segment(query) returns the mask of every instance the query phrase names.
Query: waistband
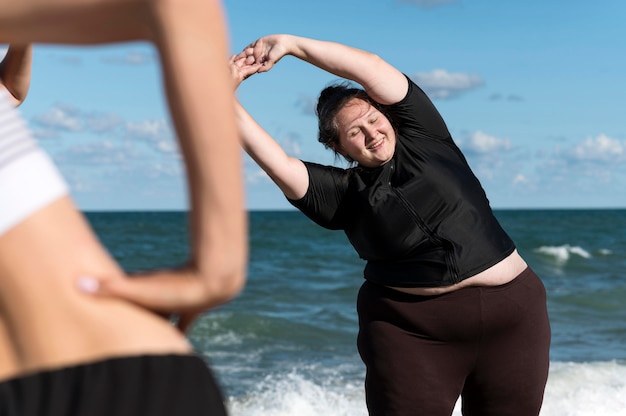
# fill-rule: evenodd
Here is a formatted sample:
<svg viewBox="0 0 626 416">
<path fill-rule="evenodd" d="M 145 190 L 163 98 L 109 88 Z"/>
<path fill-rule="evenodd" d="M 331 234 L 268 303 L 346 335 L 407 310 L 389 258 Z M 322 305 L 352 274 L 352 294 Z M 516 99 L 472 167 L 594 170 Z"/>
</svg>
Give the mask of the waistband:
<svg viewBox="0 0 626 416">
<path fill-rule="evenodd" d="M 59 416 L 64 415 L 115 416 L 131 416 L 140 415 L 163 416 L 178 415 L 197 416 L 209 414 L 219 416 L 226 416 L 222 394 L 209 368 L 201 358 L 195 355 L 172 355 L 147 355 L 116 357 L 88 363 L 37 372 L 13 378 L 0 383 L 0 413 L 4 416 Z"/>
<path fill-rule="evenodd" d="M 532 267 L 528 266 L 514 278 L 510 281 L 501 285 L 491 286 L 467 286 L 460 289 L 441 294 L 431 295 L 419 295 L 402 292 L 386 286 L 367 280 L 363 283 L 362 287 L 375 292 L 380 296 L 388 298 L 392 300 L 401 301 L 423 300 L 435 298 L 444 298 L 452 299 L 456 297 L 462 297 L 469 293 L 477 291 L 490 292 L 496 292 L 520 284 L 533 277 L 538 278 Z"/>
</svg>

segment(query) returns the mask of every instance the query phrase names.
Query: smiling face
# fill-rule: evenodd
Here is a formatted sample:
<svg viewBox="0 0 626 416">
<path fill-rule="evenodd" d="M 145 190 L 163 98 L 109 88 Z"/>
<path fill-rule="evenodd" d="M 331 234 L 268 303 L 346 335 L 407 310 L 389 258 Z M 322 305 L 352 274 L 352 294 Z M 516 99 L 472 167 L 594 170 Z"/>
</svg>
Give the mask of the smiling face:
<svg viewBox="0 0 626 416">
<path fill-rule="evenodd" d="M 395 153 L 396 137 L 395 132 L 389 120 L 378 110 L 369 103 L 359 98 L 353 98 L 338 112 L 335 118 L 339 133 L 339 145 L 335 145 L 335 150 L 341 154 L 350 158 L 365 167 L 377 167 L 389 162 Z"/>
</svg>

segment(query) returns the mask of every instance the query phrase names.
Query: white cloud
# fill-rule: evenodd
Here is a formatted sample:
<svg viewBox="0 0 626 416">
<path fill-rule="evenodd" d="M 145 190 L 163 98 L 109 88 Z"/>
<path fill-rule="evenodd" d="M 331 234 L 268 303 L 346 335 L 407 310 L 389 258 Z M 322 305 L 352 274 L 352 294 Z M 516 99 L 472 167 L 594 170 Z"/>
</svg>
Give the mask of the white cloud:
<svg viewBox="0 0 626 416">
<path fill-rule="evenodd" d="M 538 183 L 537 179 L 533 177 L 533 178 L 528 177 L 524 174 L 518 173 L 512 179 L 508 188 L 517 191 L 524 191 L 533 193 L 539 190 L 540 183 Z"/>
<path fill-rule="evenodd" d="M 38 128 L 34 131 L 38 138 L 58 138 L 48 149 L 56 160 L 64 166 L 80 168 L 89 167 L 90 172 L 102 172 L 122 178 L 126 175 L 145 178 L 164 177 L 175 177 L 181 175 L 180 156 L 177 143 L 166 120 L 145 120 L 137 122 L 126 122 L 119 114 L 107 113 L 86 112 L 65 104 L 58 104 L 33 119 Z M 89 183 L 84 181 L 76 189 L 87 189 Z M 68 136 L 67 132 L 77 134 L 71 140 Z M 99 135 L 94 138 L 93 133 Z"/>
<path fill-rule="evenodd" d="M 411 78 L 415 82 L 433 99 L 449 99 L 454 98 L 466 91 L 483 85 L 483 81 L 481 77 L 473 74 L 457 73 L 451 73 L 443 69 L 435 69 L 434 71 L 414 74 Z"/>
<path fill-rule="evenodd" d="M 594 194 L 601 189 L 606 193 L 613 193 L 622 194 L 623 187 L 626 181 L 626 142 L 601 134 L 594 137 L 590 137 L 564 149 L 560 146 L 556 147 L 543 163 L 538 164 L 536 168 L 537 177 L 541 179 L 542 187 L 549 191 L 551 189 L 567 189 L 579 195 Z"/>
<path fill-rule="evenodd" d="M 144 168 L 143 166 L 145 176 L 152 179 L 166 177 L 182 177 L 184 174 L 183 170 L 183 166 L 179 163 L 167 162 L 169 163 L 156 162 L 147 164 Z"/>
<path fill-rule="evenodd" d="M 158 140 L 166 134 L 169 134 L 169 128 L 167 124 L 164 120 L 146 120 L 139 122 L 127 122 L 125 127 L 128 134 L 134 137 L 154 141 Z"/>
<path fill-rule="evenodd" d="M 573 161 L 586 162 L 613 163 L 619 163 L 626 160 L 626 143 L 625 143 L 602 134 L 594 138 L 591 137 L 582 142 L 570 149 L 567 153 L 568 157 Z"/>
<path fill-rule="evenodd" d="M 34 123 L 41 128 L 35 129 L 35 134 L 40 138 L 59 137 L 61 132 L 84 132 L 101 134 L 106 133 L 108 139 L 125 138 L 132 142 L 140 141 L 149 145 L 152 149 L 162 153 L 178 155 L 178 144 L 172 131 L 167 121 L 163 119 L 150 119 L 137 122 L 125 122 L 120 115 L 111 113 L 88 113 L 66 104 L 57 104 L 42 114 L 34 117 Z"/>
<path fill-rule="evenodd" d="M 79 181 L 75 177 L 73 182 L 84 184 L 78 188 L 73 185 L 74 190 L 89 191 L 92 187 L 93 182 L 97 177 L 108 178 L 117 183 L 125 183 L 131 177 L 137 180 L 161 178 L 177 178 L 183 175 L 182 165 L 177 157 L 171 153 L 155 153 L 155 149 L 138 146 L 133 141 L 124 141 L 119 140 L 85 140 L 78 144 L 74 144 L 62 150 L 54 152 L 55 160 L 65 168 L 77 168 L 83 173 Z"/>
<path fill-rule="evenodd" d="M 121 117 L 116 114 L 105 114 L 93 113 L 95 114 L 88 115 L 85 119 L 85 124 L 88 130 L 97 133 L 109 133 L 117 129 L 121 125 L 122 121 Z"/>
<path fill-rule="evenodd" d="M 63 104 L 57 104 L 46 112 L 34 118 L 35 123 L 47 129 L 69 131 L 75 132 L 82 130 L 82 124 L 79 111 L 74 107 Z"/>
<path fill-rule="evenodd" d="M 527 184 L 530 182 L 528 178 L 527 178 L 522 174 L 517 174 L 513 179 L 513 181 L 512 181 L 514 185 L 523 184 L 521 185 Z"/>
<path fill-rule="evenodd" d="M 130 149 L 118 143 L 108 140 L 102 140 L 100 141 L 83 143 L 73 146 L 67 150 L 64 154 L 60 155 L 63 162 L 69 165 L 86 165 L 94 167 L 115 164 L 121 167 L 136 157 Z"/>
<path fill-rule="evenodd" d="M 511 148 L 510 140 L 491 136 L 481 131 L 476 131 L 463 139 L 459 144 L 475 174 L 482 180 L 498 180 L 511 176 L 500 174 L 507 168 L 512 166 L 507 160 L 508 152 Z"/>
<path fill-rule="evenodd" d="M 297 135 L 286 135 L 280 142 L 281 146 L 285 151 L 285 152 L 291 156 L 298 156 L 302 154 L 301 149 L 298 140 Z"/>
<path fill-rule="evenodd" d="M 146 120 L 139 122 L 127 122 L 125 125 L 126 135 L 129 139 L 134 140 L 138 139 L 146 142 L 159 151 L 165 153 L 178 154 L 178 145 L 175 139 L 172 131 L 169 125 L 166 121 L 161 119 L 162 120 Z"/>
<path fill-rule="evenodd" d="M 507 139 L 503 139 L 493 136 L 491 136 L 481 131 L 476 131 L 470 135 L 467 139 L 463 141 L 463 149 L 467 154 L 482 155 L 509 150 L 511 147 L 511 142 Z"/>
<path fill-rule="evenodd" d="M 268 175 L 260 168 L 257 167 L 250 170 L 249 169 L 245 175 L 245 179 L 246 183 L 253 184 L 258 184 L 258 183 L 271 181 Z"/>
</svg>

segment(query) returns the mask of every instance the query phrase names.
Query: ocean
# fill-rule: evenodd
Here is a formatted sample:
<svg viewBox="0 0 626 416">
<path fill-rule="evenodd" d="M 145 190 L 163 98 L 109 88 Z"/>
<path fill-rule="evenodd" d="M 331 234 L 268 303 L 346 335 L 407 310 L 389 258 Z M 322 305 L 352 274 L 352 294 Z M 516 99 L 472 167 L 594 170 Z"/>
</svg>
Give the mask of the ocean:
<svg viewBox="0 0 626 416">
<path fill-rule="evenodd" d="M 367 416 L 363 391 L 364 368 L 356 349 L 357 322 L 355 301 L 364 266 L 342 232 L 324 230 L 296 211 L 252 211 L 250 215 L 250 259 L 247 285 L 241 295 L 228 304 L 207 313 L 197 320 L 188 335 L 197 351 L 211 366 L 222 384 L 231 416 Z M 548 292 L 548 305 L 552 328 L 551 365 L 541 416 L 625 416 L 626 409 L 626 210 L 496 210 L 495 214 L 516 243 L 521 254 L 542 279 Z M 87 217 L 112 255 L 129 271 L 177 265 L 185 260 L 188 252 L 185 212 L 90 212 Z M 453 415 L 461 415 L 458 403 Z"/>
</svg>

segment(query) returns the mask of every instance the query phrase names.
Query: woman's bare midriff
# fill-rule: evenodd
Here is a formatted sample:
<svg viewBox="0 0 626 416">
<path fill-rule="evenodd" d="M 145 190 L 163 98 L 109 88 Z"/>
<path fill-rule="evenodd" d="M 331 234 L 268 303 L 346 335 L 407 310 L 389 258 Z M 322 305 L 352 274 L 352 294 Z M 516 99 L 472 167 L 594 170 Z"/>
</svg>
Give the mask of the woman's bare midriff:
<svg viewBox="0 0 626 416">
<path fill-rule="evenodd" d="M 151 354 L 186 354 L 192 351 L 185 337 L 166 320 L 146 310 L 122 300 L 98 298 L 79 292 L 76 287 L 76 280 L 80 275 L 105 276 L 120 276 L 124 274 L 100 244 L 81 215 L 75 210 L 69 198 L 61 198 L 26 219 L 0 237 L 0 380 L 44 369 L 52 369 L 115 357 Z"/>
<path fill-rule="evenodd" d="M 471 286 L 497 286 L 505 284 L 513 280 L 527 268 L 527 264 L 522 258 L 516 250 L 513 253 L 498 263 L 484 271 L 466 279 L 457 284 L 449 286 L 430 288 L 408 288 L 394 287 L 390 286 L 392 289 L 406 293 L 425 296 L 429 296 L 442 294 L 454 291 Z"/>
</svg>

